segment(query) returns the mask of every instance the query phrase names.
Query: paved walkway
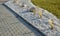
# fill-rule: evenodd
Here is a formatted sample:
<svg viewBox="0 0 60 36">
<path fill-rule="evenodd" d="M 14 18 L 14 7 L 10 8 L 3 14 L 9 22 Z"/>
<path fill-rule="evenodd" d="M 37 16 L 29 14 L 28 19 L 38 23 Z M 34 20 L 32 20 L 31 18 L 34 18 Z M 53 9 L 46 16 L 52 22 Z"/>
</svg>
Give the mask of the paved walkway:
<svg viewBox="0 0 60 36">
<path fill-rule="evenodd" d="M 33 30 L 33 33 L 32 30 L 30 29 L 26 26 L 20 21 L 15 17 L 16 16 L 12 14 L 11 11 L 10 11 L 2 5 L 0 5 L 0 36 L 39 36 L 36 34 L 37 32 Z"/>
</svg>

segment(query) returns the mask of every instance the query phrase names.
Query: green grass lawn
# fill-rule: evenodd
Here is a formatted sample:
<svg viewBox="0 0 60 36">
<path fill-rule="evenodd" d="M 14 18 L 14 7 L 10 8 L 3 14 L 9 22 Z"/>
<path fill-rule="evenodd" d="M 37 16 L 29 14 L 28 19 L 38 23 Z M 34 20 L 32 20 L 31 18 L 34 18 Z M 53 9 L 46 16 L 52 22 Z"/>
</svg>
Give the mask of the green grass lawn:
<svg viewBox="0 0 60 36">
<path fill-rule="evenodd" d="M 33 4 L 35 4 L 35 5 L 47 10 L 55 15 L 60 19 L 60 0 L 32 0 Z"/>
</svg>

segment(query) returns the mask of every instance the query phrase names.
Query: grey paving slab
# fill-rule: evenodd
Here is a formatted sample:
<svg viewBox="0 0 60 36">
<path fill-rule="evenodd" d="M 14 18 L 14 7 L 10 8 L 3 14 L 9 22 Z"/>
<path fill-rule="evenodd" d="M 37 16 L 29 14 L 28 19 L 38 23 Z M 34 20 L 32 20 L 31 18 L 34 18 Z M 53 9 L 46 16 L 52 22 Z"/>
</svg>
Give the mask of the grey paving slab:
<svg viewBox="0 0 60 36">
<path fill-rule="evenodd" d="M 4 18 L 9 17 L 15 16 L 9 12 L 11 11 L 7 11 L 9 10 L 4 7 L 5 6 L 0 5 L 0 18 Z M 10 14 L 9 15 L 9 13 L 10 13 Z"/>
<path fill-rule="evenodd" d="M 26 26 L 15 17 L 16 16 L 12 14 L 11 11 L 10 11 L 2 5 L 0 5 L 0 36 L 38 36 L 39 35 L 36 31 L 34 32 Z M 36 33 L 35 34 L 35 32 L 36 32 Z"/>
</svg>

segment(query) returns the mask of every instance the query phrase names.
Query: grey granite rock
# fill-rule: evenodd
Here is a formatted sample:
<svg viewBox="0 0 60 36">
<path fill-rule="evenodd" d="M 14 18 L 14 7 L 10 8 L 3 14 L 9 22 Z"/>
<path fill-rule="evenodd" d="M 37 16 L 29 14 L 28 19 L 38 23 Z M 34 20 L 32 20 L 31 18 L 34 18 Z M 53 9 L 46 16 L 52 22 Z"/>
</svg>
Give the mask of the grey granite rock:
<svg viewBox="0 0 60 36">
<path fill-rule="evenodd" d="M 14 11 L 16 12 L 14 13 L 16 13 L 23 18 L 32 25 L 37 28 L 42 32 L 48 36 L 49 34 L 49 36 L 53 36 L 58 35 L 56 33 L 60 32 L 60 22 L 58 18 L 51 13 L 48 12 L 48 11 L 38 7 L 33 4 L 32 3 L 32 2 L 28 0 L 29 1 L 25 0 L 19 0 L 20 3 L 19 4 L 25 3 L 23 4 L 29 6 L 27 7 L 19 7 L 21 6 L 16 3 L 13 3 L 13 1 L 9 1 L 4 4 Z M 53 22 L 54 24 L 54 30 L 52 30 L 48 27 L 50 27 L 48 20 L 51 19 L 55 22 Z M 34 15 L 34 13 L 29 11 L 31 7 L 34 7 L 36 10 L 36 15 Z M 42 11 L 43 14 L 42 17 L 41 19 L 37 13 L 40 11 Z"/>
</svg>

